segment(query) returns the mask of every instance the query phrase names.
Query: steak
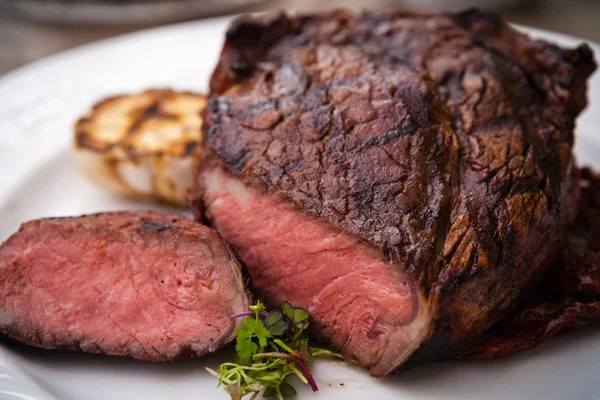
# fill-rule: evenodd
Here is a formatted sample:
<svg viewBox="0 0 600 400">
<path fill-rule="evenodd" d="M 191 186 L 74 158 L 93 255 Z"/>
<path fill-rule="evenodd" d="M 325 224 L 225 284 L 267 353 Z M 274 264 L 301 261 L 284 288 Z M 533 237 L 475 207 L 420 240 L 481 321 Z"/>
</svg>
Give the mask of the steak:
<svg viewBox="0 0 600 400">
<path fill-rule="evenodd" d="M 227 245 L 215 231 L 180 215 L 149 212 L 111 212 L 78 217 L 41 219 L 25 223 L 0 248 L 0 332 L 21 342 L 48 349 L 65 349 L 124 356 L 153 361 L 166 361 L 213 352 L 234 338 L 235 325 L 229 315 L 247 310 L 248 300 L 237 259 Z"/>
<path fill-rule="evenodd" d="M 559 254 L 567 224 L 575 216 L 578 194 L 572 155 L 574 120 L 586 104 L 586 80 L 596 67 L 588 45 L 568 50 L 521 34 L 495 15 L 473 10 L 460 13 L 422 14 L 400 11 L 354 13 L 340 10 L 327 13 L 290 15 L 275 13 L 236 19 L 228 31 L 220 59 L 210 81 L 210 100 L 204 112 L 206 156 L 189 197 L 199 217 L 204 214 L 247 264 L 257 293 L 273 304 L 287 300 L 310 311 L 317 337 L 369 369 L 373 376 L 389 374 L 411 359 L 411 364 L 447 357 L 457 346 L 482 333 L 514 309 L 519 300 L 533 289 Z"/>
<path fill-rule="evenodd" d="M 487 332 L 458 347 L 451 357 L 458 359 L 490 359 L 503 357 L 516 352 L 536 347 L 547 339 L 572 328 L 600 322 L 600 176 L 585 167 L 581 172 L 580 188 L 581 192 L 576 220 L 568 227 L 566 243 L 561 256 L 545 277 L 541 288 L 506 318 Z"/>
</svg>

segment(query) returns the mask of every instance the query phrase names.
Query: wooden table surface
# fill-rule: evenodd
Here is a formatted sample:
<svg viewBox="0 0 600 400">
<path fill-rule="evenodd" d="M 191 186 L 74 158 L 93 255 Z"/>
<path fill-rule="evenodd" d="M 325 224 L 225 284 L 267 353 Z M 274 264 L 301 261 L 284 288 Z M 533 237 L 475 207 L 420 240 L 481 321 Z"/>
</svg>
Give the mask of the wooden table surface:
<svg viewBox="0 0 600 400">
<path fill-rule="evenodd" d="M 28 21 L 0 10 L 0 75 L 35 60 L 66 49 L 92 41 L 150 27 L 154 25 L 100 26 L 39 23 Z M 501 11 L 501 14 L 511 22 L 542 28 L 581 37 L 585 39 L 600 42 L 600 1 L 594 0 L 532 0 L 529 5 L 517 9 Z M 378 8 L 402 6 L 402 0 L 269 0 L 264 3 L 236 11 L 241 12 L 251 12 L 275 9 L 316 10 L 335 7 Z"/>
</svg>

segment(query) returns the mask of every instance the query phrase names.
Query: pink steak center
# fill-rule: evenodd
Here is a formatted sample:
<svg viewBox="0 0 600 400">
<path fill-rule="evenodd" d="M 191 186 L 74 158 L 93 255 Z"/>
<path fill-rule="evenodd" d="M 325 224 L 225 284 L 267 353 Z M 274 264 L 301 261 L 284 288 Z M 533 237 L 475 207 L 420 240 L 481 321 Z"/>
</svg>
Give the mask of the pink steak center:
<svg viewBox="0 0 600 400">
<path fill-rule="evenodd" d="M 393 371 L 418 347 L 428 331 L 430 318 L 417 291 L 402 267 L 385 261 L 381 253 L 352 234 L 340 230 L 323 221 L 313 218 L 298 210 L 290 203 L 249 188 L 217 169 L 203 173 L 208 214 L 220 234 L 235 247 L 250 270 L 254 289 L 269 303 L 277 305 L 286 300 L 309 311 L 316 326 L 315 334 L 349 357 L 370 368 L 373 375 L 379 376 Z"/>
</svg>

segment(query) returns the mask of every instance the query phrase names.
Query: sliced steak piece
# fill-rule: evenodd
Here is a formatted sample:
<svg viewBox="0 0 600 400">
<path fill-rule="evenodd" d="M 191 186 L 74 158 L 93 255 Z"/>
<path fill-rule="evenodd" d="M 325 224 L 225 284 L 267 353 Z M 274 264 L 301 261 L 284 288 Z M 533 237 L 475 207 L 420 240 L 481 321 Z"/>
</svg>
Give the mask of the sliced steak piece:
<svg viewBox="0 0 600 400">
<path fill-rule="evenodd" d="M 489 359 L 503 357 L 519 351 L 535 348 L 547 339 L 568 329 L 600 321 L 600 176 L 587 168 L 582 170 L 580 183 L 581 193 L 577 218 L 569 227 L 565 246 L 562 256 L 548 274 L 538 292 L 504 320 L 482 335 L 460 346 L 451 357 L 459 359 Z"/>
<path fill-rule="evenodd" d="M 149 212 L 112 212 L 78 217 L 34 220 L 26 223 L 0 247 L 0 332 L 27 344 L 50 349 L 67 349 L 126 356 L 153 361 L 165 361 L 212 352 L 234 338 L 235 322 L 230 321 L 230 315 L 248 309 L 248 300 L 237 259 L 215 231 L 180 215 Z"/>
<path fill-rule="evenodd" d="M 258 293 L 276 304 L 285 298 L 310 310 L 319 337 L 367 367 L 377 376 L 393 372 L 412 355 L 415 363 L 447 356 L 453 347 L 481 333 L 510 312 L 521 295 L 535 285 L 559 252 L 567 222 L 574 216 L 577 194 L 571 175 L 574 119 L 585 105 L 585 81 L 596 66 L 587 45 L 570 51 L 523 35 L 494 16 L 475 11 L 453 14 L 418 14 L 397 11 L 356 14 L 345 10 L 328 13 L 290 16 L 280 13 L 237 19 L 229 29 L 221 57 L 210 82 L 211 98 L 203 116 L 207 154 L 190 197 L 200 217 L 204 211 L 222 236 L 233 244 L 248 266 Z"/>
</svg>

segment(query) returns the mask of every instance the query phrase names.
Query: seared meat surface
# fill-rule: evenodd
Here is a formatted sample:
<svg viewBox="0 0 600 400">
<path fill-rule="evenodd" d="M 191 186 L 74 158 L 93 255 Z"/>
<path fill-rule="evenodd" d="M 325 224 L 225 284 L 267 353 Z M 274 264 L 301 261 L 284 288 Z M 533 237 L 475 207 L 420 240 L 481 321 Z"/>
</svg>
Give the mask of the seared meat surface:
<svg viewBox="0 0 600 400">
<path fill-rule="evenodd" d="M 50 349 L 68 349 L 133 357 L 153 361 L 165 361 L 212 352 L 234 338 L 235 323 L 229 318 L 232 314 L 247 310 L 248 299 L 240 272 L 240 265 L 226 243 L 213 230 L 180 215 L 149 212 L 113 212 L 77 217 L 44 219 L 27 222 L 0 247 L 0 332 L 27 344 Z"/>
<path fill-rule="evenodd" d="M 317 328 L 315 334 L 379 376 L 393 372 L 412 355 L 417 362 L 447 356 L 458 345 L 480 334 L 512 311 L 518 300 L 536 285 L 560 252 L 567 223 L 574 217 L 578 196 L 572 154 L 574 120 L 586 104 L 586 80 L 596 67 L 588 45 L 568 50 L 521 34 L 495 16 L 477 11 L 452 14 L 420 14 L 396 11 L 357 14 L 342 10 L 324 14 L 290 15 L 275 13 L 238 19 L 230 26 L 220 60 L 210 81 L 211 97 L 204 113 L 204 133 L 208 156 L 203 160 L 191 198 L 199 216 L 205 212 L 215 228 L 235 247 L 251 272 L 257 293 L 275 304 L 287 299 L 309 310 Z"/>
<path fill-rule="evenodd" d="M 460 359 L 471 358 L 489 359 L 503 357 L 515 352 L 536 347 L 548 338 L 572 328 L 600 321 L 600 176 L 586 168 L 581 171 L 580 187 L 581 191 L 577 219 L 568 227 L 566 243 L 561 256 L 545 278 L 541 288 L 506 318 L 484 334 L 460 346 L 451 357 Z"/>
</svg>

